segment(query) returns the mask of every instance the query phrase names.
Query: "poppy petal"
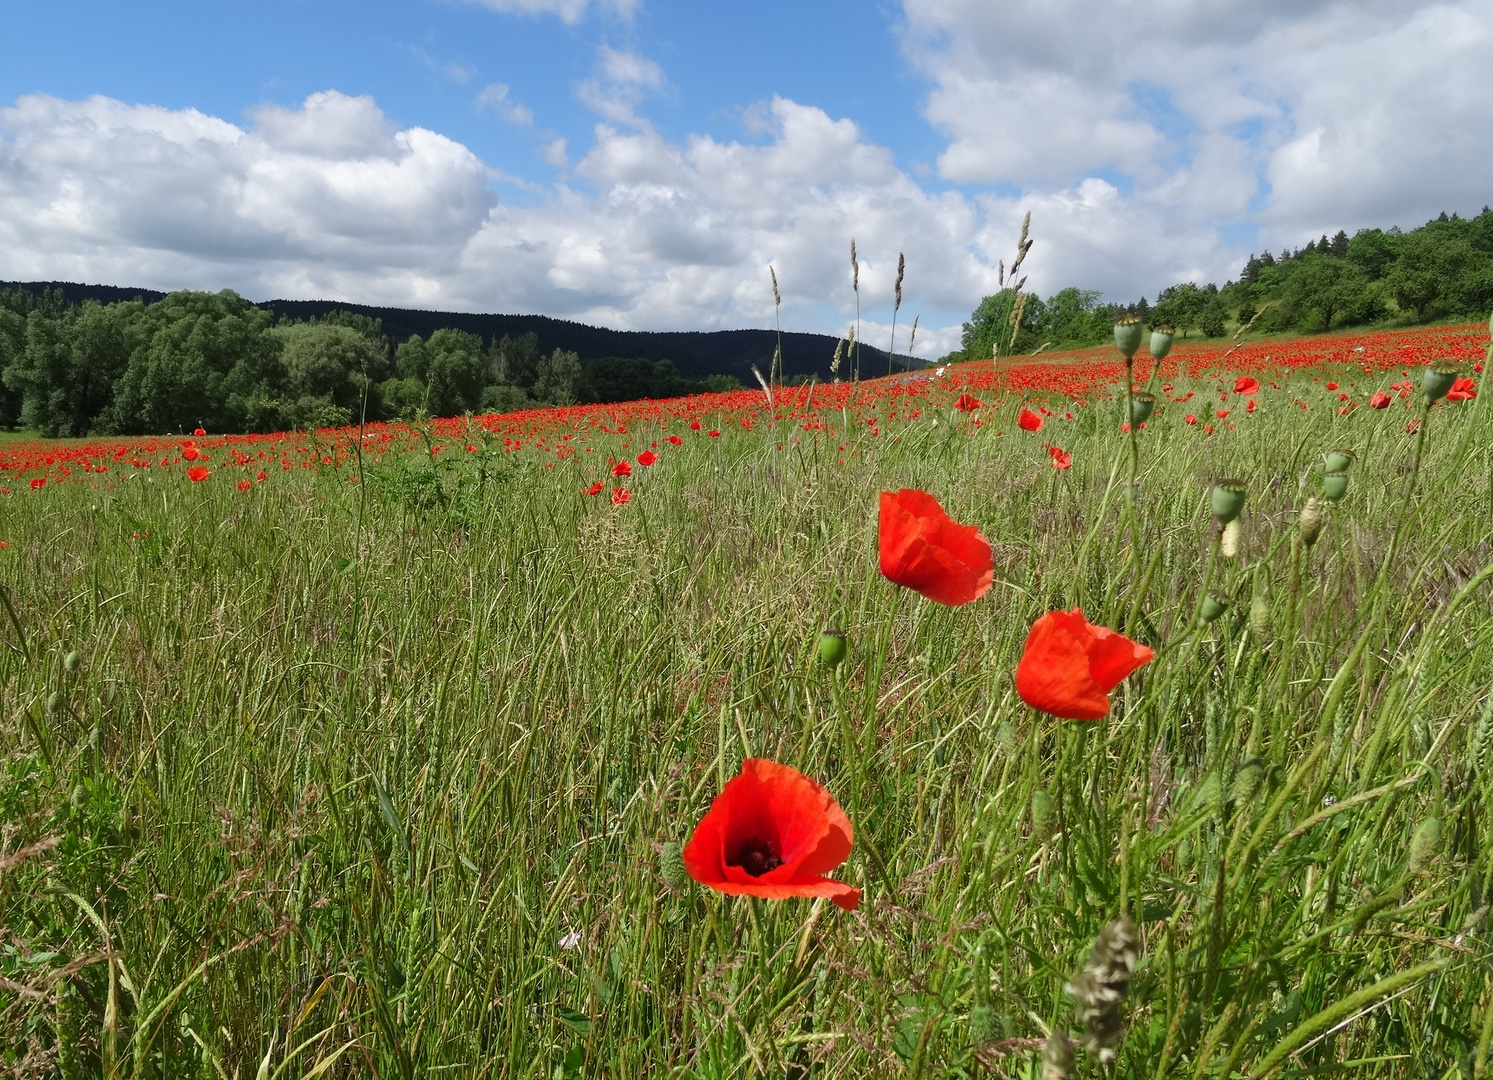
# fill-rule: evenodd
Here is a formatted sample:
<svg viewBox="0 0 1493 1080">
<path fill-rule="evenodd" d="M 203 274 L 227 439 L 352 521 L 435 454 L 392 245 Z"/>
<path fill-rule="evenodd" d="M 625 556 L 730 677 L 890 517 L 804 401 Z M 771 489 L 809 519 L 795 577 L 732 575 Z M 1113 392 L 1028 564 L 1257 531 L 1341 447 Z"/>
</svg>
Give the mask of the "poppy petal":
<svg viewBox="0 0 1493 1080">
<path fill-rule="evenodd" d="M 1053 612 L 1037 620 L 1029 633 L 1024 651 L 1016 672 L 1016 684 L 1019 695 L 1030 706 L 1059 718 L 1078 720 L 1098 720 L 1109 714 L 1108 696 L 1092 678 L 1085 639 L 1072 633 L 1070 616 L 1064 612 Z"/>
<path fill-rule="evenodd" d="M 956 606 L 971 602 L 984 594 L 993 582 L 994 566 L 990 546 L 976 526 L 959 524 L 948 517 L 932 494 L 916 489 L 902 489 L 895 493 L 880 493 L 879 542 L 880 570 L 890 580 L 944 605 Z"/>
<path fill-rule="evenodd" d="M 1146 646 L 1132 641 L 1123 635 L 1103 627 L 1092 627 L 1094 639 L 1089 649 L 1090 676 L 1106 695 L 1134 671 L 1155 657 L 1153 650 Z"/>
</svg>

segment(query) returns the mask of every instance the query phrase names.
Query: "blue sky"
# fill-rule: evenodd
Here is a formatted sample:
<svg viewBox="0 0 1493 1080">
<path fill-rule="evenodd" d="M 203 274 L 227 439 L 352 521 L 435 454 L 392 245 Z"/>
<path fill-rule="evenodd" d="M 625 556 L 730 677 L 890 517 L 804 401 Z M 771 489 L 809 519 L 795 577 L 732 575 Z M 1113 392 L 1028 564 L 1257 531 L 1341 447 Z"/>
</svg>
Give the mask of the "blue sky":
<svg viewBox="0 0 1493 1080">
<path fill-rule="evenodd" d="M 1182 280 L 1225 280 L 1251 250 L 1297 246 L 1325 230 L 1422 222 L 1443 208 L 1473 214 L 1487 201 L 1493 154 L 1485 113 L 1493 17 L 1485 1 L 1151 0 L 1102 7 L 1085 0 L 690 3 L 673 0 L 268 0 L 252 3 L 71 4 L 65 9 L 0 2 L 0 278 L 66 278 L 155 287 L 235 288 L 254 298 L 293 296 L 480 310 L 536 311 L 610 325 L 670 329 L 770 324 L 769 264 L 784 282 L 786 324 L 834 332 L 855 314 L 846 256 L 853 235 L 862 253 L 862 310 L 876 333 L 887 326 L 896 253 L 908 253 L 907 311 L 923 317 L 918 351 L 933 355 L 957 344 L 959 321 L 997 284 L 1023 214 L 1033 213 L 1029 287 L 1045 293 L 1073 284 L 1125 301 Z"/>
</svg>

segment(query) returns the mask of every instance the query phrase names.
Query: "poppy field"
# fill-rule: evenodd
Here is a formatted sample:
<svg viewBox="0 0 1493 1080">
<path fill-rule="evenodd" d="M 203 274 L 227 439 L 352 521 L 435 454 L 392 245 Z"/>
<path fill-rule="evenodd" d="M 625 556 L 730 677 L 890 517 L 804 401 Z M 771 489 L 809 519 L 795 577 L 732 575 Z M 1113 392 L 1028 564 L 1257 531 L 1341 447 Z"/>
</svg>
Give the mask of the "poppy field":
<svg viewBox="0 0 1493 1080">
<path fill-rule="evenodd" d="M 261 436 L 195 432 L 115 440 L 0 440 L 0 1071 L 59 1077 L 936 1077 L 1488 1077 L 1493 1023 L 1493 411 L 1483 390 L 1488 324 L 1229 343 L 1172 342 L 1120 324 L 1106 349 L 956 365 L 874 380 Z"/>
</svg>

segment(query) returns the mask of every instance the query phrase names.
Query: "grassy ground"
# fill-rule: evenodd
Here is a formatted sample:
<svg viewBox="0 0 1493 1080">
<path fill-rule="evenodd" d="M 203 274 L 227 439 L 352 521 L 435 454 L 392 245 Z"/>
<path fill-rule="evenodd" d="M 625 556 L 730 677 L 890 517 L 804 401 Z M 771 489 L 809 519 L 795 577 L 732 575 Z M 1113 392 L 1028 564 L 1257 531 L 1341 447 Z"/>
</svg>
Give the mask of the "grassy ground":
<svg viewBox="0 0 1493 1080">
<path fill-rule="evenodd" d="M 854 412 L 828 414 L 818 434 L 770 418 L 711 440 L 674 422 L 592 441 L 622 457 L 674 430 L 688 438 L 633 478 L 627 505 L 582 496 L 578 467 L 507 467 L 449 501 L 413 497 L 469 467 L 418 455 L 373 467 L 360 486 L 338 473 L 298 470 L 250 492 L 181 478 L 47 489 L 5 502 L 0 572 L 15 613 L 1 612 L 0 1037 L 15 1075 L 661 1077 L 1037 1076 L 1040 1039 L 1076 1027 L 1064 991 L 1103 925 L 1125 910 L 1142 926 L 1142 955 L 1116 1076 L 1483 1076 L 1493 1022 L 1486 901 L 1493 890 L 1493 548 L 1493 410 L 1482 400 L 1432 412 L 1417 475 L 1406 412 L 1294 407 L 1303 375 L 1232 432 L 1156 422 L 1141 437 L 1139 524 L 1131 533 L 1118 486 L 1125 450 L 1110 401 L 1033 436 L 930 408 L 871 433 Z M 856 849 L 838 875 L 866 890 L 859 910 L 731 899 L 660 877 L 659 845 L 680 840 L 748 754 L 789 762 L 827 785 L 856 827 Z M 1022 706 L 1010 678 L 1030 624 L 1047 609 L 1082 605 L 1088 617 L 1156 645 L 1159 656 L 1119 691 L 1109 721 L 1058 722 Z M 998 580 L 982 601 L 941 609 L 879 578 L 874 550 L 878 490 L 921 486 L 992 541 Z M 1297 546 L 1297 513 L 1320 483 L 1322 452 L 1346 444 L 1360 458 L 1315 547 Z M 1217 476 L 1238 476 L 1250 491 L 1237 553 L 1214 558 L 1207 489 Z M 813 661 L 822 627 L 846 627 L 852 656 L 834 676 Z M 1192 629 L 1205 586 L 1232 601 L 1222 618 Z M 1047 438 L 1074 455 L 1070 472 L 1048 467 Z"/>
</svg>

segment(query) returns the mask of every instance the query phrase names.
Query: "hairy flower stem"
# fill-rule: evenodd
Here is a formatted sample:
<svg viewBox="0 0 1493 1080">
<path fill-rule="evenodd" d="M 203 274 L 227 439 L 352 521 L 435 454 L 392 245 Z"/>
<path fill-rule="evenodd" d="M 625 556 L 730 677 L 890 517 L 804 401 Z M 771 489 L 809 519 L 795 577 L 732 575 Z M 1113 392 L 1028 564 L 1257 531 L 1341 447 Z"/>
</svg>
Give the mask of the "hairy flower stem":
<svg viewBox="0 0 1493 1080">
<path fill-rule="evenodd" d="M 1130 454 L 1129 461 L 1129 483 L 1126 500 L 1127 513 L 1132 549 L 1138 553 L 1140 546 L 1138 511 L 1138 440 L 1137 431 L 1138 425 L 1134 421 L 1133 394 L 1133 357 L 1126 357 L 1125 363 L 1126 369 L 1125 381 L 1126 399 L 1124 426 L 1128 429 Z"/>
</svg>

